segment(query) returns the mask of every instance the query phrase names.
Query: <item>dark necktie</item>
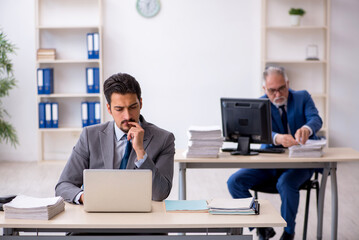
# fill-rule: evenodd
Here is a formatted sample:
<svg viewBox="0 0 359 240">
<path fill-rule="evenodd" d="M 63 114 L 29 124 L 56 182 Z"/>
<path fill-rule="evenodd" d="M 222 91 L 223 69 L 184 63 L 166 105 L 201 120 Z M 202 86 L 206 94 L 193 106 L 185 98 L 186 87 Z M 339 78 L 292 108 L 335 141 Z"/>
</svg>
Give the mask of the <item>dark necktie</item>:
<svg viewBox="0 0 359 240">
<path fill-rule="evenodd" d="M 132 149 L 132 145 L 130 141 L 128 139 L 126 146 L 125 152 L 121 162 L 120 169 L 126 169 L 129 157 Z M 127 140 L 127 134 L 124 135 Z"/>
<path fill-rule="evenodd" d="M 283 105 L 279 107 L 282 111 L 282 113 L 281 118 L 284 129 L 284 134 L 288 134 L 288 127 L 287 114 L 285 109 L 285 105 Z"/>
</svg>

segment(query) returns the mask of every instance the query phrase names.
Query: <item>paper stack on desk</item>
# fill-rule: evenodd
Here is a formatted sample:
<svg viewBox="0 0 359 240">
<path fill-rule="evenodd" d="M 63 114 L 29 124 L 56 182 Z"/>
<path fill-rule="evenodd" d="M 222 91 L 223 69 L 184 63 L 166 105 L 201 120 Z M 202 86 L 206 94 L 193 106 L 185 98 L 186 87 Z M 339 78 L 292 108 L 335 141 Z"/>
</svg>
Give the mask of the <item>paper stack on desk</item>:
<svg viewBox="0 0 359 240">
<path fill-rule="evenodd" d="M 223 143 L 223 138 L 221 134 L 221 129 L 217 126 L 191 126 L 188 131 L 189 140 L 188 149 L 185 153 L 186 157 L 192 157 L 197 158 L 203 157 L 216 158 Z"/>
<path fill-rule="evenodd" d="M 10 202 L 3 205 L 4 210 L 5 214 L 5 218 L 10 219 L 25 219 L 44 220 L 48 220 L 65 210 L 64 209 L 65 206 L 64 201 L 61 197 L 43 198 L 38 198 L 21 195 L 19 195 Z"/>
<path fill-rule="evenodd" d="M 307 140 L 307 142 L 303 145 L 295 145 L 291 147 L 287 148 L 289 149 L 289 157 L 296 158 L 300 158 L 311 157 L 315 158 L 316 157 L 322 157 L 323 155 L 323 148 L 326 144 L 326 139 L 322 139 L 320 140 Z"/>
<path fill-rule="evenodd" d="M 256 202 L 254 197 L 248 197 L 250 198 L 234 199 L 213 199 L 208 203 L 209 213 L 212 214 L 246 214 L 250 215 L 255 214 L 259 214 L 259 205 L 257 201 Z"/>
</svg>

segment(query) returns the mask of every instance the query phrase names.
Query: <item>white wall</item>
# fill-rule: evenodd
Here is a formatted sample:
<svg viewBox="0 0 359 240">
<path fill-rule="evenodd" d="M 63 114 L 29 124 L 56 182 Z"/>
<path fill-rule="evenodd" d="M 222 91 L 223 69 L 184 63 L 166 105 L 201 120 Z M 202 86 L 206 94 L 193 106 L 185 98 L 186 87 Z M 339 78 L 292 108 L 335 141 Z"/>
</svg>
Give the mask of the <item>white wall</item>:
<svg viewBox="0 0 359 240">
<path fill-rule="evenodd" d="M 184 149 L 187 141 L 186 130 L 191 124 L 204 125 L 221 125 L 219 97 L 258 97 L 260 85 L 260 0 L 251 1 L 225 0 L 182 0 L 162 1 L 162 10 L 154 19 L 145 19 L 136 12 L 134 0 L 104 0 L 103 12 L 104 40 L 104 78 L 116 72 L 126 72 L 135 76 L 142 86 L 144 104 L 142 113 L 147 120 L 173 132 L 176 137 L 176 147 Z M 18 88 L 12 90 L 9 97 L 4 99 L 4 105 L 12 117 L 11 121 L 17 130 L 21 145 L 16 150 L 5 144 L 0 144 L 0 160 L 37 160 L 37 133 L 35 64 L 35 44 L 34 1 L 22 0 L 1 0 L 0 5 L 0 25 L 10 38 L 18 47 L 17 55 L 13 57 Z M 348 145 L 359 150 L 359 143 L 353 138 L 359 131 L 355 121 L 359 116 L 355 95 L 358 85 L 357 77 L 358 48 L 356 42 L 359 31 L 355 26 L 359 19 L 355 11 L 359 7 L 357 1 L 345 1 L 333 0 L 332 29 L 331 91 L 330 132 L 332 146 L 343 146 Z M 111 119 L 107 114 L 106 119 Z"/>
</svg>

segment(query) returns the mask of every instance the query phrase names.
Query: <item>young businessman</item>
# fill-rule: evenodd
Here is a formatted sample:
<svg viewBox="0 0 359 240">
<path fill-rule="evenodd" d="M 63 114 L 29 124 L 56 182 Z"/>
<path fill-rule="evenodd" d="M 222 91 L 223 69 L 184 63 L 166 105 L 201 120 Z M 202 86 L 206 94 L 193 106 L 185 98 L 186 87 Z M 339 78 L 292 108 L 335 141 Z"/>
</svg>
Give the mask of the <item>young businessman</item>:
<svg viewBox="0 0 359 240">
<path fill-rule="evenodd" d="M 81 187 L 83 184 L 83 169 L 151 169 L 153 174 L 152 195 L 153 200 L 161 201 L 167 197 L 171 191 L 173 175 L 173 166 L 175 150 L 174 145 L 174 135 L 171 133 L 145 121 L 140 112 L 142 105 L 141 91 L 139 83 L 131 75 L 120 73 L 113 75 L 104 82 L 104 92 L 107 102 L 107 110 L 112 116 L 114 120 L 105 123 L 91 126 L 84 128 L 78 141 L 74 148 L 55 188 L 57 196 L 62 196 L 66 201 L 79 204 L 85 201 Z"/>
<path fill-rule="evenodd" d="M 288 79 L 283 68 L 277 67 L 268 67 L 265 71 L 263 75 L 264 82 L 263 87 L 266 94 L 264 97 L 269 98 L 271 102 L 272 130 L 273 144 L 279 146 L 288 147 L 299 144 L 305 144 L 308 138 L 317 139 L 316 132 L 322 127 L 322 121 L 311 97 L 307 91 L 294 91 L 290 89 Z M 274 180 L 277 182 L 276 187 L 280 195 L 282 201 L 281 210 L 281 214 L 287 223 L 280 240 L 294 239 L 295 221 L 299 203 L 299 187 L 312 176 L 314 169 L 241 169 L 230 177 L 227 183 L 229 191 L 233 198 L 242 198 L 251 197 L 249 189 L 254 186 L 269 180 Z M 269 239 L 275 235 L 273 228 L 260 228 L 258 231 L 259 239 Z"/>
</svg>

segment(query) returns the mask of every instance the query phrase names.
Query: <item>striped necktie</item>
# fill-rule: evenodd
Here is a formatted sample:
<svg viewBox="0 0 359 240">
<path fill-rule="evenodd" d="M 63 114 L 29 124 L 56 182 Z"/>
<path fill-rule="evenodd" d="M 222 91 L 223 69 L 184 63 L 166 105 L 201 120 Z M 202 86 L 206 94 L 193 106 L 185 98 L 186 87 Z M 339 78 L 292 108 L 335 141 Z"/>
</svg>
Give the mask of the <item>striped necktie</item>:
<svg viewBox="0 0 359 240">
<path fill-rule="evenodd" d="M 125 152 L 120 165 L 120 169 L 126 169 L 129 157 L 132 149 L 132 145 L 130 141 L 128 139 L 126 146 Z M 124 135 L 127 140 L 127 134 Z"/>
</svg>

